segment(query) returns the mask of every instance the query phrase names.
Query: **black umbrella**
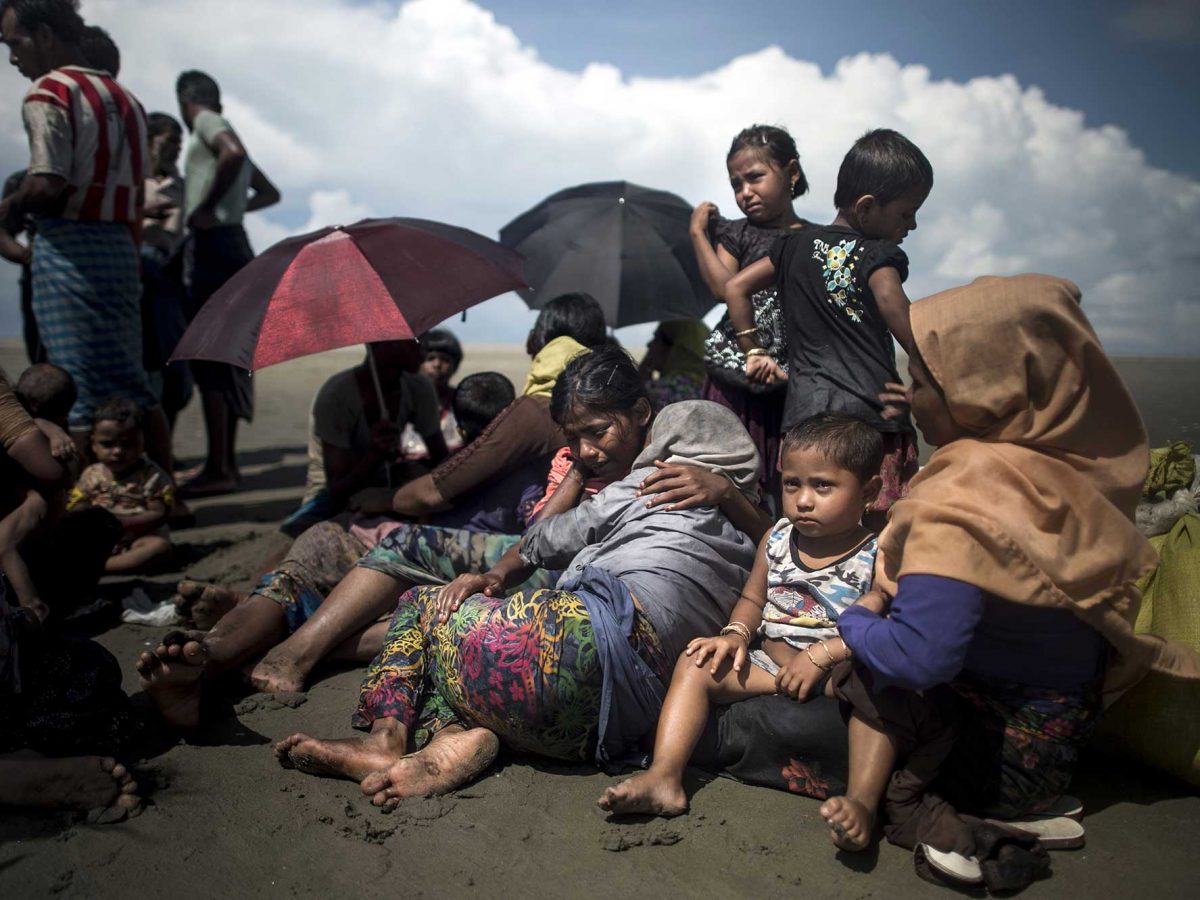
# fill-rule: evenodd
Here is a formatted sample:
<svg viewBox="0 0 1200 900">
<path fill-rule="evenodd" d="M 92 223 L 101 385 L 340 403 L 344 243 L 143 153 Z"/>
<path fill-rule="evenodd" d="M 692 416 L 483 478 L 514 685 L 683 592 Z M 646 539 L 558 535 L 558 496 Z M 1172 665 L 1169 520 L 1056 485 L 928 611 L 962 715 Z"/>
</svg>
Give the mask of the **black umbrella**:
<svg viewBox="0 0 1200 900">
<path fill-rule="evenodd" d="M 582 291 L 593 295 L 604 309 L 607 322 L 612 328 L 654 321 L 703 317 L 715 302 L 702 279 L 687 232 L 692 208 L 678 195 L 621 181 L 580 185 L 555 193 L 505 226 L 500 233 L 501 243 L 523 254 L 524 274 L 531 287 L 517 291 L 535 310 L 559 294 Z"/>
</svg>

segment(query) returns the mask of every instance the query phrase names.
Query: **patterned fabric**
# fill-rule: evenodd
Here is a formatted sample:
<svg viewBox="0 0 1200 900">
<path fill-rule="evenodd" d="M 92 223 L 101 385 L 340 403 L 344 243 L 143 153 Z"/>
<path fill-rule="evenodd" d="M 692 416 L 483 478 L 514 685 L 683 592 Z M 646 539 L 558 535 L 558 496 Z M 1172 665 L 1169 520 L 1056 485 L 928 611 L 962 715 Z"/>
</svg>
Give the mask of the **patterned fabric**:
<svg viewBox="0 0 1200 900">
<path fill-rule="evenodd" d="M 794 527 L 785 517 L 778 521 L 771 531 L 765 550 L 767 565 L 767 599 L 758 633 L 762 637 L 785 640 L 791 646 L 802 649 L 815 642 L 837 636 L 836 621 L 840 614 L 870 589 L 876 549 L 876 538 L 872 536 L 844 557 L 820 569 L 811 569 L 805 566 L 794 552 Z"/>
<path fill-rule="evenodd" d="M 105 72 L 76 66 L 66 66 L 53 70 L 33 83 L 23 102 L 22 113 L 30 147 L 29 175 L 50 174 L 64 178 L 68 183 L 66 202 L 59 219 L 139 224 L 138 191 L 146 174 L 148 157 L 145 114 L 138 100 Z"/>
<path fill-rule="evenodd" d="M 553 459 L 548 473 L 545 493 L 533 506 L 529 518 L 530 522 L 535 521 L 545 506 L 553 496 L 573 466 L 575 461 L 568 447 L 564 446 L 558 450 Z M 583 490 L 585 497 L 594 495 L 604 488 L 607 483 L 601 479 L 593 478 L 585 482 Z"/>
<path fill-rule="evenodd" d="M 67 507 L 69 511 L 85 503 L 92 506 L 109 510 L 118 516 L 128 516 L 147 512 L 150 502 L 162 501 L 168 509 L 174 505 L 174 488 L 169 476 L 156 464 L 145 456 L 136 468 L 119 477 L 114 475 L 107 465 L 98 462 L 85 469 L 71 490 Z"/>
<path fill-rule="evenodd" d="M 142 353 L 141 287 L 138 255 L 127 226 L 112 223 L 41 219 L 32 246 L 33 308 L 50 361 L 68 371 L 76 383 L 79 397 L 69 416 L 71 429 L 90 428 L 94 409 L 114 394 L 125 397 L 148 409 L 159 405 L 143 366 Z"/>
<path fill-rule="evenodd" d="M 666 375 L 647 381 L 646 386 L 647 395 L 655 412 L 661 411 L 664 407 L 673 403 L 696 399 L 700 399 L 704 379 L 685 374 Z"/>
<path fill-rule="evenodd" d="M 433 733 L 451 724 L 482 726 L 495 732 L 508 749 L 573 761 L 590 759 L 597 736 L 602 678 L 590 621 L 581 599 L 568 592 L 546 589 L 519 592 L 503 599 L 477 594 L 467 599 L 444 623 L 437 623 L 434 610 L 439 588 L 421 587 L 404 594 L 392 619 L 384 646 L 365 678 L 353 726 L 366 730 L 377 718 L 394 717 L 416 732 L 417 747 L 423 745 Z M 649 621 L 638 612 L 631 641 L 638 654 L 661 679 L 671 666 Z"/>
<path fill-rule="evenodd" d="M 413 586 L 446 584 L 460 574 L 487 572 L 509 550 L 520 543 L 521 536 L 488 533 L 423 525 L 401 524 L 356 563 L 361 567 L 377 571 Z M 549 587 L 555 582 L 558 573 L 540 569 L 515 590 Z"/>
<path fill-rule="evenodd" d="M 884 455 L 880 472 L 882 484 L 879 494 L 868 508 L 869 512 L 886 512 L 898 501 L 908 495 L 909 483 L 920 469 L 918 441 L 914 435 L 908 432 L 896 433 L 880 433 L 883 440 Z"/>
</svg>

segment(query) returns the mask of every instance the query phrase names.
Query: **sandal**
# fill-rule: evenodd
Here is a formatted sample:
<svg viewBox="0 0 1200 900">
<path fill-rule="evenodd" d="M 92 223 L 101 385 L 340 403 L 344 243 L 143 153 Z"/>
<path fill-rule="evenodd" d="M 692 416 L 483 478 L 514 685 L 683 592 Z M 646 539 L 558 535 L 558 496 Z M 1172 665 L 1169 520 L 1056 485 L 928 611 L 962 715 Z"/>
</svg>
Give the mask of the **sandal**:
<svg viewBox="0 0 1200 900">
<path fill-rule="evenodd" d="M 1007 820 L 989 819 L 985 821 L 1002 828 L 1017 831 L 1034 836 L 1046 850 L 1061 850 L 1082 848 L 1086 841 L 1086 833 L 1084 827 L 1075 819 L 1064 816 L 1051 816 L 1042 814 L 1025 816 Z"/>
<path fill-rule="evenodd" d="M 914 848 L 914 863 L 918 875 L 924 879 L 935 883 L 939 882 L 957 885 L 979 885 L 985 882 L 979 860 L 973 856 L 967 856 L 951 851 L 940 851 L 927 844 L 921 843 Z"/>
</svg>

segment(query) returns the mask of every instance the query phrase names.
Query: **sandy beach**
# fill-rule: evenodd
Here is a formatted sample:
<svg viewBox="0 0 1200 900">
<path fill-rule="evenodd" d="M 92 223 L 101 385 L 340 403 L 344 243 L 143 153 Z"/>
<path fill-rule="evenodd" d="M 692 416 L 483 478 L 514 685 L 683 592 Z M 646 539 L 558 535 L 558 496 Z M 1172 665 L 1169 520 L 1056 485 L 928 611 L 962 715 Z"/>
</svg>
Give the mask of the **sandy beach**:
<svg viewBox="0 0 1200 900">
<path fill-rule="evenodd" d="M 506 757 L 477 783 L 442 798 L 408 800 L 391 816 L 373 809 L 354 783 L 317 779 L 278 767 L 270 743 L 298 730 L 329 737 L 347 735 L 361 672 L 328 666 L 305 696 L 247 695 L 197 743 L 170 745 L 134 766 L 152 801 L 142 816 L 118 826 L 90 826 L 64 814 L 5 814 L 0 821 L 0 896 L 84 898 L 319 897 L 678 897 L 807 895 L 813 897 L 922 897 L 946 894 L 914 876 L 910 854 L 886 845 L 855 857 L 834 854 L 813 800 L 696 774 L 691 814 L 672 821 L 612 822 L 592 803 L 611 779 L 591 769 Z M 262 557 L 287 543 L 276 525 L 298 503 L 304 476 L 308 405 L 327 375 L 358 362 L 357 347 L 283 364 L 255 374 L 259 413 L 238 439 L 246 488 L 236 494 L 196 502 L 197 527 L 174 533 L 187 576 L 249 588 Z M 1087 848 L 1053 854 L 1054 875 L 1022 896 L 1193 897 L 1200 798 L 1192 788 L 1136 764 L 1091 753 L 1074 785 L 1086 808 Z M 1153 445 L 1180 438 L 1200 442 L 1200 365 L 1196 360 L 1126 359 L 1118 364 L 1147 420 Z M 89 617 L 90 630 L 123 663 L 128 693 L 139 691 L 132 660 L 164 630 L 117 624 L 119 600 L 137 586 L 166 598 L 180 571 L 145 581 L 106 581 L 101 592 L 110 605 Z M 516 347 L 471 346 L 460 375 L 491 369 L 506 373 L 520 390 L 527 360 Z M 194 401 L 177 429 L 176 448 L 183 462 L 194 460 L 204 441 L 199 412 Z M 0 342 L 0 365 L 14 378 L 25 365 L 18 343 Z"/>
</svg>

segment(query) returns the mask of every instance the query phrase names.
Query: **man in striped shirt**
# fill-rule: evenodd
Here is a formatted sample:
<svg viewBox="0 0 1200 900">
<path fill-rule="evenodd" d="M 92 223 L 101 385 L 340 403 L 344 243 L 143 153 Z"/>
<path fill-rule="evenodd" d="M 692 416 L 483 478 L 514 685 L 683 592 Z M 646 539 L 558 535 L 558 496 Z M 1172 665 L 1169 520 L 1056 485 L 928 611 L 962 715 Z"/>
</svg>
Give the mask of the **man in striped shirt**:
<svg viewBox="0 0 1200 900">
<path fill-rule="evenodd" d="M 67 370 L 77 383 L 79 398 L 68 419 L 77 443 L 85 453 L 94 408 L 115 394 L 129 398 L 147 410 L 147 446 L 151 455 L 170 472 L 170 441 L 166 420 L 143 367 L 137 233 L 140 228 L 143 182 L 148 161 L 145 117 L 140 103 L 107 72 L 90 68 L 79 45 L 85 28 L 72 0 L 0 0 L 0 31 L 13 63 L 33 84 L 21 106 L 31 154 L 26 177 L 14 195 L 0 205 L 0 225 L 16 227 L 26 214 L 37 217 L 37 229 L 32 248 L 33 308 L 50 361 Z"/>
</svg>

